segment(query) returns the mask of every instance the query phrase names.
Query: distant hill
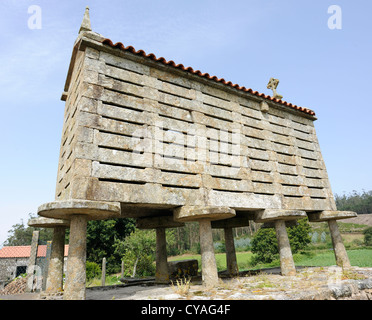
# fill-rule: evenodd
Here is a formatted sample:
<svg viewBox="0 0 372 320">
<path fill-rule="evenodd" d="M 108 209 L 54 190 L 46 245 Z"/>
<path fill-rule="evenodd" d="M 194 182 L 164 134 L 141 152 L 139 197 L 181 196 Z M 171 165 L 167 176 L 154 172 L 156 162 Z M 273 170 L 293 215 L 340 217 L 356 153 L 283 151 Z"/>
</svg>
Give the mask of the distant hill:
<svg viewBox="0 0 372 320">
<path fill-rule="evenodd" d="M 372 227 L 372 214 L 358 214 L 358 216 L 357 217 L 343 220 L 339 220 L 341 221 L 339 222 L 352 223 L 363 225 L 370 226 Z"/>
</svg>

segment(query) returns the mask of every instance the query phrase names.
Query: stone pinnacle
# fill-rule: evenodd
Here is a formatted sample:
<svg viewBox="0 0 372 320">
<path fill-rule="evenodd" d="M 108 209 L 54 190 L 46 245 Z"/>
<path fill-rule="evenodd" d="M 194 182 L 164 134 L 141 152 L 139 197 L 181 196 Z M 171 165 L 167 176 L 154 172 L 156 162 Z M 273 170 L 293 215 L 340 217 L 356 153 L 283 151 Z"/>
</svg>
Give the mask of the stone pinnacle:
<svg viewBox="0 0 372 320">
<path fill-rule="evenodd" d="M 86 7 L 84 15 L 81 26 L 79 30 L 79 33 L 86 31 L 92 31 L 91 26 L 89 14 L 89 7 Z"/>
</svg>

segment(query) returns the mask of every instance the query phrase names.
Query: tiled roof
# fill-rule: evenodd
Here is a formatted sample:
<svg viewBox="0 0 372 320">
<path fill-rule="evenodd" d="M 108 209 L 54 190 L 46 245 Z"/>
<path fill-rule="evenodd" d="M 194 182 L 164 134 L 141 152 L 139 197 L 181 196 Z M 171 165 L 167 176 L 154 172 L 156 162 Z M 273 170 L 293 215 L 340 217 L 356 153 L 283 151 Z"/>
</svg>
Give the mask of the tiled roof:
<svg viewBox="0 0 372 320">
<path fill-rule="evenodd" d="M 111 40 L 106 38 L 107 39 L 102 40 L 102 44 L 108 45 L 114 48 L 118 48 L 124 51 L 127 51 L 132 53 L 138 55 L 148 58 L 154 61 L 160 62 L 166 65 L 174 67 L 191 73 L 214 81 L 219 82 L 242 91 L 247 92 L 254 95 L 283 105 L 300 111 L 310 115 L 315 116 L 315 112 L 309 109 L 301 107 L 285 101 L 277 99 L 265 94 L 245 88 L 224 79 L 223 78 L 219 79 L 218 77 L 209 75 L 208 73 L 203 73 L 197 69 L 196 71 L 191 67 L 185 67 L 181 64 L 176 64 L 173 60 L 167 61 L 164 57 L 157 58 L 153 53 L 147 54 L 142 50 L 136 51 L 134 47 L 130 46 L 125 47 L 120 41 L 114 44 Z"/>
<path fill-rule="evenodd" d="M 4 247 L 0 249 L 0 258 L 26 258 L 30 257 L 31 247 L 32 246 L 4 246 Z M 46 255 L 46 250 L 47 246 L 45 245 L 38 245 L 37 257 L 45 257 Z M 68 245 L 65 245 L 64 255 L 67 256 L 68 254 Z"/>
</svg>

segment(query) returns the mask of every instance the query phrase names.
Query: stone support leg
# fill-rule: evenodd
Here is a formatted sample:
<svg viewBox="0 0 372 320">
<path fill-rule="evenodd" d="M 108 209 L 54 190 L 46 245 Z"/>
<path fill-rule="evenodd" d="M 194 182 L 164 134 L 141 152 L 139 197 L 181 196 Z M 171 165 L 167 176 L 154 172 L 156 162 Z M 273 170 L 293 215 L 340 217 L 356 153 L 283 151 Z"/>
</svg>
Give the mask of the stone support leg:
<svg viewBox="0 0 372 320">
<path fill-rule="evenodd" d="M 169 280 L 169 276 L 167 260 L 166 243 L 166 237 L 165 228 L 156 228 L 156 272 L 155 281 L 158 283 L 167 283 Z"/>
<path fill-rule="evenodd" d="M 334 251 L 335 256 L 337 265 L 344 268 L 347 268 L 351 266 L 350 263 L 346 250 L 343 243 L 341 235 L 339 231 L 338 225 L 336 220 L 328 220 L 328 223 L 331 235 Z"/>
<path fill-rule="evenodd" d="M 224 228 L 225 241 L 226 255 L 227 271 L 230 275 L 235 276 L 239 274 L 238 266 L 237 261 L 235 247 L 234 243 L 233 230 L 232 228 Z"/>
<path fill-rule="evenodd" d="M 34 274 L 37 273 L 37 268 L 36 263 L 38 247 L 39 233 L 39 231 L 33 231 L 32 239 L 31 244 L 31 248 L 30 257 L 28 262 L 27 275 L 27 283 L 26 292 L 33 292 L 37 287 L 37 275 Z"/>
<path fill-rule="evenodd" d="M 63 290 L 63 274 L 64 256 L 65 234 L 65 227 L 55 227 L 53 233 L 52 245 L 47 279 L 46 289 L 46 293 L 59 292 Z"/>
<path fill-rule="evenodd" d="M 296 271 L 291 250 L 284 220 L 276 220 L 275 223 L 276 234 L 278 243 L 278 247 L 280 256 L 280 260 L 281 272 L 283 276 L 295 275 Z"/>
<path fill-rule="evenodd" d="M 200 220 L 199 223 L 200 245 L 201 251 L 202 273 L 202 279 L 203 285 L 207 287 L 211 287 L 218 284 L 218 278 L 217 267 L 214 252 L 212 233 L 211 222 L 210 220 Z"/>
<path fill-rule="evenodd" d="M 68 256 L 66 281 L 64 293 L 64 300 L 85 300 L 86 272 L 86 249 L 87 217 L 83 215 L 71 215 L 70 231 L 69 250 Z"/>
</svg>

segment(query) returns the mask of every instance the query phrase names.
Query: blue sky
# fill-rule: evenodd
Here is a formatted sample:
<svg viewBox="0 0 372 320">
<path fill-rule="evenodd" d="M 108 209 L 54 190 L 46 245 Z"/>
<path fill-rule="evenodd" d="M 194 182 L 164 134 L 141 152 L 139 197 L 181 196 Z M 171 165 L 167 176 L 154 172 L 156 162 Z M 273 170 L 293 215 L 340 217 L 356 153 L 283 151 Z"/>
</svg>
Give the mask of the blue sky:
<svg viewBox="0 0 372 320">
<path fill-rule="evenodd" d="M 313 1 L 281 0 L 199 1 L 193 0 L 83 1 L 45 1 L 1 0 L 0 39 L 0 107 L 1 111 L 0 142 L 1 149 L 0 166 L 0 244 L 7 239 L 7 231 L 22 219 L 27 222 L 29 212 L 35 213 L 40 204 L 54 200 L 54 196 L 64 107 L 64 103 L 60 99 L 71 56 L 72 47 L 81 23 L 85 7 L 89 5 L 92 29 L 115 42 L 121 42 L 166 58 L 267 94 L 271 94 L 266 85 L 271 76 L 280 79 L 278 91 L 286 101 L 315 110 L 318 118 L 315 126 L 334 194 L 341 194 L 353 191 L 372 190 L 372 172 L 369 161 L 372 157 L 371 128 L 372 109 L 370 103 L 372 66 L 371 62 L 372 50 L 372 2 L 368 0 L 345 1 L 341 0 L 317 0 Z M 329 5 L 338 5 L 342 10 L 342 30 L 332 30 L 327 27 Z M 41 7 L 42 29 L 29 29 L 28 21 L 31 16 L 27 11 L 32 4 Z"/>
</svg>

